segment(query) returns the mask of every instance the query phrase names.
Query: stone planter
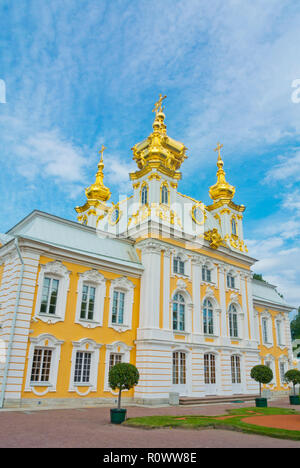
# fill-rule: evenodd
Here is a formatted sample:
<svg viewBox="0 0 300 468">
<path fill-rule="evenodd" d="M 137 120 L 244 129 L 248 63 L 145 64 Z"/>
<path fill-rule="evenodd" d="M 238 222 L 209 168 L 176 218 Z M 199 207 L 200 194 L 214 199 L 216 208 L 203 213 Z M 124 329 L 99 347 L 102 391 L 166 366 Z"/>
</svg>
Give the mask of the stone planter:
<svg viewBox="0 0 300 468">
<path fill-rule="evenodd" d="M 112 408 L 114 409 L 110 409 L 111 423 L 114 424 L 120 424 L 125 421 L 126 417 L 126 409 L 122 409 Z"/>
<path fill-rule="evenodd" d="M 293 405 L 300 405 L 300 397 L 297 395 L 291 395 L 289 396 L 290 404 Z"/>
<path fill-rule="evenodd" d="M 269 406 L 267 404 L 267 398 L 257 398 L 255 399 L 256 405 L 256 407 L 265 407 Z"/>
</svg>

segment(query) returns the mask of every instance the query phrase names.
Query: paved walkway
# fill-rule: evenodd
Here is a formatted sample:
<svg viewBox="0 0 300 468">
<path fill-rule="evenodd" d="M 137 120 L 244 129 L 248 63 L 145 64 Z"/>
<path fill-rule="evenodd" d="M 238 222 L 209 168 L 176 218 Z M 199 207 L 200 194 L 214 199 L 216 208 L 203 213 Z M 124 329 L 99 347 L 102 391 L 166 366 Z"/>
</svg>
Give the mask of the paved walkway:
<svg viewBox="0 0 300 468">
<path fill-rule="evenodd" d="M 85 408 L 81 409 L 32 410 L 16 411 L 0 411 L 0 447 L 63 447 L 67 448 L 82 447 L 109 448 L 207 448 L 251 447 L 286 448 L 300 447 L 300 443 L 296 441 L 281 440 L 263 436 L 250 435 L 226 430 L 207 429 L 203 430 L 168 429 L 147 430 L 110 424 L 110 415 L 109 408 Z M 221 404 L 204 406 L 147 408 L 134 406 L 128 407 L 128 417 L 151 415 L 185 415 L 189 414 L 214 415 L 226 414 L 226 409 L 251 406 L 248 402 L 243 404 Z M 289 404 L 287 398 L 270 402 L 268 406 L 276 406 L 292 408 Z M 295 409 L 300 410 L 296 405 Z"/>
</svg>

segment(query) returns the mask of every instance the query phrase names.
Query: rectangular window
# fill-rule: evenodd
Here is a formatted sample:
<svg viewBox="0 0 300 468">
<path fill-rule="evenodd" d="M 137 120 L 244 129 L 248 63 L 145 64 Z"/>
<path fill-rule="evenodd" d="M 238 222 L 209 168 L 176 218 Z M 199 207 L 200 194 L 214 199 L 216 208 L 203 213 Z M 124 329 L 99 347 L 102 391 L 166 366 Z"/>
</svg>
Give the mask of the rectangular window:
<svg viewBox="0 0 300 468">
<path fill-rule="evenodd" d="M 173 261 L 173 267 L 174 273 L 176 273 L 184 275 L 184 263 L 179 257 L 175 257 Z"/>
<path fill-rule="evenodd" d="M 227 275 L 227 286 L 228 288 L 232 288 L 235 289 L 235 278 L 231 275 Z"/>
<path fill-rule="evenodd" d="M 232 383 L 235 384 L 240 384 L 241 382 L 240 360 L 240 357 L 238 356 L 231 356 L 231 365 Z"/>
<path fill-rule="evenodd" d="M 282 344 L 281 329 L 281 322 L 279 321 L 276 322 L 277 332 L 277 344 L 280 345 Z"/>
<path fill-rule="evenodd" d="M 83 352 L 80 351 L 76 352 L 75 370 L 74 377 L 74 382 L 77 383 L 90 383 L 91 356 L 92 353 L 88 352 Z"/>
<path fill-rule="evenodd" d="M 281 383 L 285 383 L 285 363 L 281 362 L 279 363 L 280 377 Z"/>
<path fill-rule="evenodd" d="M 35 348 L 34 351 L 32 367 L 31 376 L 31 382 L 49 382 L 52 353 L 52 350 L 45 348 Z"/>
<path fill-rule="evenodd" d="M 57 302 L 57 296 L 58 292 L 59 280 L 53 278 L 47 277 L 44 278 L 42 293 L 42 298 L 41 302 L 40 313 L 46 314 L 55 315 L 56 308 Z"/>
<path fill-rule="evenodd" d="M 114 365 L 118 364 L 122 362 L 122 354 L 118 354 L 112 353 L 110 354 L 109 367 L 109 371 Z"/>
<path fill-rule="evenodd" d="M 112 323 L 117 324 L 123 324 L 124 316 L 124 305 L 125 293 L 118 291 L 114 291 L 113 297 L 112 318 Z"/>
<path fill-rule="evenodd" d="M 264 343 L 268 343 L 268 324 L 267 319 L 262 319 L 262 325 L 263 339 Z"/>
<path fill-rule="evenodd" d="M 83 284 L 82 295 L 81 307 L 80 318 L 83 319 L 89 320 L 93 320 L 94 316 L 95 294 L 96 288 L 85 284 Z"/>
<path fill-rule="evenodd" d="M 202 280 L 207 282 L 211 282 L 211 270 L 207 269 L 209 268 L 203 267 L 202 270 Z"/>
<path fill-rule="evenodd" d="M 230 337 L 238 337 L 238 329 L 237 314 L 233 313 L 229 313 L 229 327 Z"/>
</svg>

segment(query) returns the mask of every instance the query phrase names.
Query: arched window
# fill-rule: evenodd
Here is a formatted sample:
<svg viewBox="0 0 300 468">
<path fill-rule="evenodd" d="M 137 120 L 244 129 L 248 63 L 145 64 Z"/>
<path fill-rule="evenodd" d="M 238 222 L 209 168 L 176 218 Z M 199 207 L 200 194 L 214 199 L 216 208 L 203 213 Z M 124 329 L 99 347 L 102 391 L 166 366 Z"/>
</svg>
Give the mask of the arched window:
<svg viewBox="0 0 300 468">
<path fill-rule="evenodd" d="M 142 205 L 144 205 L 148 203 L 148 190 L 146 185 L 145 184 L 142 188 L 141 195 L 141 201 Z"/>
<path fill-rule="evenodd" d="M 214 330 L 213 323 L 213 307 L 211 301 L 207 299 L 205 299 L 203 306 L 203 330 L 204 334 L 213 334 Z"/>
<path fill-rule="evenodd" d="M 238 319 L 237 310 L 235 306 L 236 305 L 231 304 L 229 308 L 229 331 L 230 337 L 238 337 Z"/>
<path fill-rule="evenodd" d="M 232 233 L 233 235 L 237 235 L 237 226 L 235 218 L 232 218 L 231 223 L 232 229 Z"/>
<path fill-rule="evenodd" d="M 178 257 L 174 257 L 173 263 L 173 267 L 174 273 L 176 273 L 184 275 L 185 270 L 184 265 L 184 261 L 181 260 L 181 257 L 177 256 Z"/>
<path fill-rule="evenodd" d="M 166 186 L 164 185 L 163 184 L 161 191 L 161 203 L 164 204 L 168 204 L 168 190 Z"/>
<path fill-rule="evenodd" d="M 173 299 L 173 330 L 184 331 L 185 329 L 185 302 L 184 297 L 180 294 L 176 294 Z"/>
</svg>

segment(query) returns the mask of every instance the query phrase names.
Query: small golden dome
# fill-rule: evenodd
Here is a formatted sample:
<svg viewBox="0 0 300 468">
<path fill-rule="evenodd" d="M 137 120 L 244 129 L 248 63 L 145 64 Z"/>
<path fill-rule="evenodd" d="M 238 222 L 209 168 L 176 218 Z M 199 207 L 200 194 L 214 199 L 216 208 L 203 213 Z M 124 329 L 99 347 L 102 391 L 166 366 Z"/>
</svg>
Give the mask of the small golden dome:
<svg viewBox="0 0 300 468">
<path fill-rule="evenodd" d="M 103 159 L 103 153 L 105 148 L 102 144 L 102 148 L 100 152 L 101 154 L 101 158 L 99 163 L 98 164 L 98 171 L 96 175 L 96 179 L 94 184 L 93 184 L 85 190 L 86 196 L 88 200 L 95 200 L 106 201 L 110 198 L 111 194 L 110 190 L 104 185 L 103 180 L 104 176 L 103 171 L 104 166 Z"/>
<path fill-rule="evenodd" d="M 223 146 L 218 143 L 217 148 L 215 148 L 215 151 L 218 151 L 218 156 L 217 165 L 218 169 L 217 174 L 217 183 L 209 188 L 209 193 L 210 197 L 214 200 L 230 200 L 234 197 L 235 191 L 235 187 L 231 185 L 226 181 L 225 176 L 225 172 L 223 169 L 224 163 L 222 159 L 220 154 L 220 150 Z"/>
</svg>

